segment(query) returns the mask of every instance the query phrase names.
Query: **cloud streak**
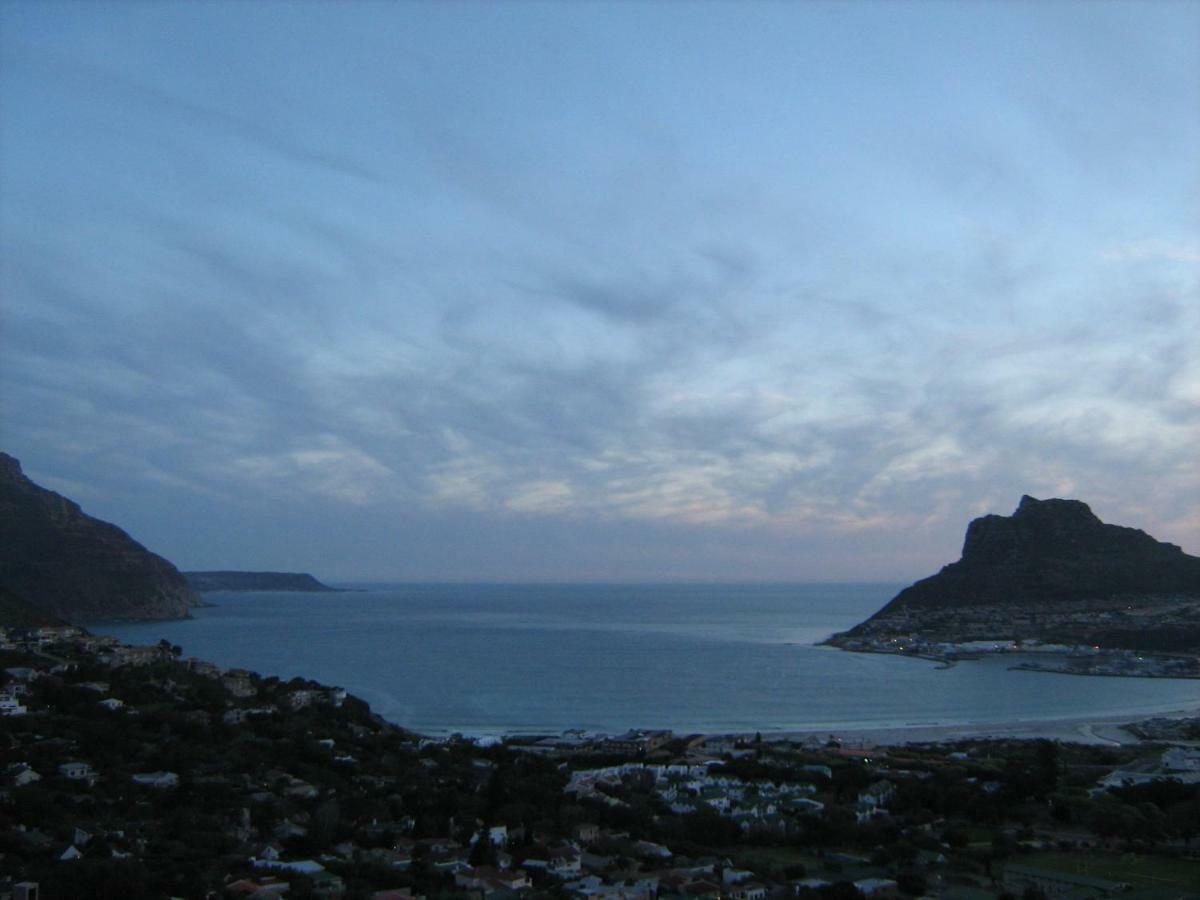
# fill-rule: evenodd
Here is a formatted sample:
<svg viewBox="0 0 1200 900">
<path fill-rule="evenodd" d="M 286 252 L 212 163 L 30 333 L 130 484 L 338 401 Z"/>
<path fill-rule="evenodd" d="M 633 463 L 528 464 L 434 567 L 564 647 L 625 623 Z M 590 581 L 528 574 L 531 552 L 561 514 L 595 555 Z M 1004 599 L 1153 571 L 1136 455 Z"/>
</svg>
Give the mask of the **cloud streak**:
<svg viewBox="0 0 1200 900">
<path fill-rule="evenodd" d="M 743 103 L 694 105 L 691 63 L 678 57 L 679 76 L 619 55 L 642 10 L 617 10 L 588 46 L 633 67 L 601 114 L 567 52 L 557 94 L 516 70 L 522 30 L 545 27 L 572 46 L 565 10 L 535 27 L 518 8 L 490 58 L 471 71 L 453 19 L 416 22 L 403 7 L 385 13 L 429 39 L 422 80 L 406 55 L 363 48 L 353 77 L 329 69 L 329 92 L 296 109 L 287 70 L 240 58 L 258 91 L 224 97 L 197 87 L 218 63 L 196 53 L 177 71 L 97 62 L 91 42 L 33 61 L 45 38 L 31 25 L 15 29 L 14 85 L 50 75 L 52 84 L 20 93 L 9 121 L 25 124 L 0 164 L 0 231 L 18 252 L 4 262 L 0 368 L 6 444 L 37 478 L 84 491 L 81 498 L 187 566 L 317 568 L 330 577 L 910 578 L 953 558 L 969 516 L 1011 510 L 1020 494 L 1080 496 L 1107 519 L 1140 526 L 1199 552 L 1200 363 L 1189 336 L 1200 332 L 1196 229 L 1182 199 L 1147 174 L 1126 192 L 1112 178 L 1142 141 L 1097 137 L 1142 95 L 1118 84 L 1104 123 L 1042 128 L 1044 112 L 1000 61 L 930 99 L 930 85 L 973 40 L 927 9 L 949 42 L 890 96 L 926 124 L 916 129 L 866 96 L 861 114 L 837 105 L 862 87 L 854 80 L 796 99 L 767 76 L 786 67 L 713 59 Z M 31 98 L 50 97 L 88 123 L 93 100 L 119 110 L 128 134 L 91 130 L 92 157 L 64 148 Z M 1052 96 L 1055 104 L 1094 96 L 1088 79 L 1107 67 L 1085 38 Z M 986 11 L 1007 28 L 1023 15 L 1040 31 L 1026 64 L 1045 72 L 1056 40 L 1038 11 Z M 344 117 L 345 132 L 329 133 L 323 114 L 372 86 L 379 87 Z M 1162 168 L 1178 173 L 1200 141 L 1189 131 Z M 810 13 L 757 10 L 752 27 L 769 29 Z M 129 32 L 175 41 L 185 24 L 145 23 Z M 190 25 L 213 40 L 237 23 L 207 14 Z M 1012 120 L 976 117 L 983 100 L 1015 111 Z M 322 39 L 302 14 L 289 37 Z M 903 37 L 891 36 L 877 52 L 904 58 Z M 1192 64 L 1186 53 L 1154 64 L 1178 72 Z M 885 132 L 891 147 L 856 140 Z M 205 165 L 176 165 L 174 150 Z M 289 61 L 312 84 L 310 64 Z"/>
</svg>

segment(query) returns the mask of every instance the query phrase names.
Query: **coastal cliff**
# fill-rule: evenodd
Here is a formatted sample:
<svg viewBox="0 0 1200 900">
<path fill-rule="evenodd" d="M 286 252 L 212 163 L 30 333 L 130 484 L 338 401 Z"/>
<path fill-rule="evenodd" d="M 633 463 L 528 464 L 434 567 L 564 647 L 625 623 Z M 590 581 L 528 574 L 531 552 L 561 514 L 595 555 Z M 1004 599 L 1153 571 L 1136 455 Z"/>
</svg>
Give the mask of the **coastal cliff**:
<svg viewBox="0 0 1200 900">
<path fill-rule="evenodd" d="M 1158 541 L 1141 530 L 1104 523 L 1080 500 L 1024 498 L 1012 516 L 987 515 L 969 523 L 960 560 L 905 589 L 868 620 L 828 640 L 836 646 L 859 647 L 863 642 L 900 641 L 907 637 L 954 642 L 978 640 L 1033 641 L 1200 653 L 1200 558 L 1185 554 L 1179 546 Z"/>
<path fill-rule="evenodd" d="M 179 619 L 187 617 L 190 606 L 200 603 L 198 596 L 171 562 L 155 555 L 115 525 L 89 516 L 74 502 L 27 479 L 17 459 L 0 452 L 0 584 L 35 609 L 67 621 Z"/>
<path fill-rule="evenodd" d="M 309 573 L 227 571 L 191 571 L 182 573 L 189 583 L 198 592 L 230 591 L 237 592 L 274 591 L 301 592 L 335 592 L 339 590 L 324 584 Z"/>
</svg>

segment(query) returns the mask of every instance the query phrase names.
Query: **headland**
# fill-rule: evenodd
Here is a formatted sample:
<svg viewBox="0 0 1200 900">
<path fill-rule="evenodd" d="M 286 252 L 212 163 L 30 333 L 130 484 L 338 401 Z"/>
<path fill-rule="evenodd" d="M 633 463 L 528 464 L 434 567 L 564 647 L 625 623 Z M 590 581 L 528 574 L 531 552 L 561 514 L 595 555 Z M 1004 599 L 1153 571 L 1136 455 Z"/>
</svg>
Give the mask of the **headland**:
<svg viewBox="0 0 1200 900">
<path fill-rule="evenodd" d="M 25 603 L 43 613 L 68 622 L 178 619 L 188 617 L 190 609 L 201 601 L 173 564 L 144 547 L 115 525 L 89 516 L 74 502 L 33 482 L 24 475 L 19 460 L 0 452 L 0 584 Z"/>
<path fill-rule="evenodd" d="M 320 592 L 339 592 L 338 588 L 331 587 L 319 581 L 309 573 L 257 571 L 225 571 L 187 571 L 182 573 L 192 588 L 201 593 L 216 592 L 255 592 L 278 591 L 315 593 Z"/>
<path fill-rule="evenodd" d="M 1200 678 L 1200 558 L 1186 554 L 1176 545 L 1160 542 L 1140 530 L 1103 523 L 1078 500 L 1039 500 L 1025 495 L 1011 517 L 988 515 L 969 523 L 960 560 L 905 589 L 867 620 L 825 642 L 845 650 L 913 655 L 953 662 L 982 655 L 1018 652 L 1040 654 L 1040 659 L 1022 662 L 1022 668 L 1065 674 Z"/>
</svg>

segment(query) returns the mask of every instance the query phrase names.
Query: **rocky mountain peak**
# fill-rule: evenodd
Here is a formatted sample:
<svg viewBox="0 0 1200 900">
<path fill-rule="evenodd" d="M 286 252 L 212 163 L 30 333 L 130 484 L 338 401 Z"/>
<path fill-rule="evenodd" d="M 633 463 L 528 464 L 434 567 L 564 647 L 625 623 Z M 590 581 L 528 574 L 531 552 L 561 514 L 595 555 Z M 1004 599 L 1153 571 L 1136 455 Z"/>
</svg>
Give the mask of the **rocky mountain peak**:
<svg viewBox="0 0 1200 900">
<path fill-rule="evenodd" d="M 1056 498 L 1044 500 L 1025 495 L 1011 516 L 989 515 L 973 520 L 967 528 L 961 559 L 903 590 L 873 617 L 847 634 L 891 628 L 919 634 L 939 629 L 944 633 L 993 636 L 1011 630 L 1012 621 L 1051 617 L 1051 610 L 1071 608 L 1079 623 L 1103 617 L 1137 618 L 1139 610 L 1159 610 L 1183 605 L 1200 609 L 1200 558 L 1185 554 L 1178 546 L 1158 540 L 1138 529 L 1103 523 L 1083 501 Z M 1136 643 L 1150 626 L 1142 619 L 1121 641 Z M 1087 629 L 1057 631 L 1057 637 L 1080 636 Z M 1030 626 L 1026 637 L 1038 637 L 1037 629 Z M 1185 615 L 1170 628 L 1191 620 Z"/>
<path fill-rule="evenodd" d="M 1055 498 L 1042 501 L 1025 494 L 1012 516 L 989 515 L 973 520 L 968 526 L 962 553 L 962 562 L 969 564 L 992 562 L 1031 555 L 1074 554 L 1094 541 L 1106 526 L 1096 517 L 1087 504 L 1077 500 Z"/>
<path fill-rule="evenodd" d="M 90 517 L 75 503 L 30 481 L 24 474 L 18 459 L 0 452 L 0 583 L 33 606 L 68 621 L 183 618 L 200 599 L 173 565 L 161 557 L 156 556 L 115 525 Z"/>
<path fill-rule="evenodd" d="M 23 474 L 20 463 L 17 459 L 6 453 L 0 451 L 0 479 L 6 480 L 14 480 L 24 475 Z"/>
</svg>

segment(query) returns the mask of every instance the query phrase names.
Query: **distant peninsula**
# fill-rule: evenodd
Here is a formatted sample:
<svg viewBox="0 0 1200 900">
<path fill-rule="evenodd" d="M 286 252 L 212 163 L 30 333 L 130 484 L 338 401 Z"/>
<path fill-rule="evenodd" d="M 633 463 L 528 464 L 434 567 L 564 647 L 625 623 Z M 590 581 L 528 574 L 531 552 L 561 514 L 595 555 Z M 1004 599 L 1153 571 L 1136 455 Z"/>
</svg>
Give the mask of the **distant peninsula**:
<svg viewBox="0 0 1200 900">
<path fill-rule="evenodd" d="M 201 593 L 221 591 L 240 592 L 278 591 L 297 592 L 336 592 L 340 590 L 324 584 L 308 573 L 245 571 L 191 571 L 182 573 L 192 588 Z"/>
<path fill-rule="evenodd" d="M 23 473 L 19 460 L 0 452 L 0 587 L 7 589 L 5 607 L 16 617 L 18 608 L 27 607 L 20 615 L 43 615 L 73 623 L 107 620 L 150 620 L 186 618 L 201 599 L 172 563 L 148 550 L 115 525 L 85 514 L 76 503 L 31 481 Z"/>
<path fill-rule="evenodd" d="M 1052 645 L 1065 649 L 1140 651 L 1200 656 L 1200 559 L 1171 544 L 1158 541 L 1141 530 L 1104 523 L 1080 500 L 1038 499 L 1025 495 L 1012 516 L 988 515 L 970 522 L 960 560 L 907 588 L 866 621 L 845 632 L 833 635 L 826 643 L 846 649 L 882 652 L 915 652 L 940 657 L 967 644 L 993 642 L 1008 649 Z"/>
</svg>

